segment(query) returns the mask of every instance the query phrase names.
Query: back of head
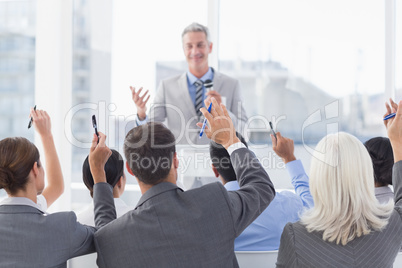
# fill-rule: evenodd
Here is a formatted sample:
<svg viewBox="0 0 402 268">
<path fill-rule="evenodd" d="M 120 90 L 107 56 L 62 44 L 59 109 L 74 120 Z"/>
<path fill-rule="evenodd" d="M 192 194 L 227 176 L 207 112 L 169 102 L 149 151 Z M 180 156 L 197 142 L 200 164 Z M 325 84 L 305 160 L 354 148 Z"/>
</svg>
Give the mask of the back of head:
<svg viewBox="0 0 402 268">
<path fill-rule="evenodd" d="M 112 154 L 109 158 L 105 165 L 105 169 L 106 179 L 109 184 L 113 187 L 116 185 L 124 173 L 124 162 L 122 157 L 118 151 L 112 149 Z M 94 180 L 90 170 L 88 155 L 84 161 L 82 169 L 83 177 L 83 181 L 86 186 L 90 191 L 90 195 L 93 196 L 93 192 Z"/>
<path fill-rule="evenodd" d="M 20 190 L 25 190 L 29 174 L 35 162 L 40 166 L 39 157 L 39 152 L 35 145 L 25 138 L 21 137 L 15 137 L 13 138 L 6 138 L 0 141 L 0 189 L 4 188 L 9 195 L 13 195 Z"/>
<path fill-rule="evenodd" d="M 210 153 L 210 157 L 213 165 L 217 170 L 221 177 L 227 182 L 232 181 L 236 181 L 237 179 L 234 169 L 231 163 L 230 156 L 227 150 L 221 145 L 211 140 L 210 143 L 209 149 Z M 245 140 L 240 133 L 236 132 L 236 135 L 247 148 L 247 144 Z"/>
<path fill-rule="evenodd" d="M 373 173 L 371 159 L 367 151 L 363 145 L 358 139 L 351 135 L 346 133 L 340 132 L 341 133 L 331 134 L 323 138 L 317 145 L 311 162 L 310 179 L 310 190 L 314 200 L 314 207 L 302 216 L 302 223 L 306 225 L 307 230 L 312 231 L 322 231 L 324 240 L 345 244 L 357 237 L 367 234 L 372 230 L 379 230 L 387 224 L 387 218 L 392 210 L 392 203 L 382 205 L 377 202 L 374 194 Z"/>
<path fill-rule="evenodd" d="M 374 177 L 375 181 L 380 185 L 385 186 L 392 183 L 392 168 L 394 163 L 393 152 L 391 144 L 388 138 L 382 137 L 375 137 L 365 142 L 364 144 L 368 151 L 373 163 L 374 173 Z"/>
<path fill-rule="evenodd" d="M 154 185 L 166 179 L 170 171 L 172 164 L 175 151 L 175 138 L 172 132 L 161 123 L 151 122 L 146 124 L 136 127 L 129 131 L 125 138 L 124 147 L 125 156 L 131 170 L 139 181 L 149 185 Z"/>
<path fill-rule="evenodd" d="M 205 26 L 195 22 L 193 22 L 193 23 L 189 25 L 183 30 L 182 34 L 182 38 L 185 37 L 183 36 L 189 32 L 204 32 L 208 43 L 211 43 L 209 31 L 209 29 Z"/>
</svg>

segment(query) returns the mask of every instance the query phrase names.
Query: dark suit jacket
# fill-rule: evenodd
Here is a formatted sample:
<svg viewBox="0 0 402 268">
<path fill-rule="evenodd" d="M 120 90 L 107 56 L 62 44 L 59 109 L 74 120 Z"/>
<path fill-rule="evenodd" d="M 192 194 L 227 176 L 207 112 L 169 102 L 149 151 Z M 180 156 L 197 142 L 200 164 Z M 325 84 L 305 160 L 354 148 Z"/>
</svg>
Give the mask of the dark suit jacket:
<svg viewBox="0 0 402 268">
<path fill-rule="evenodd" d="M 196 189 L 190 190 L 184 192 L 174 184 L 165 182 L 155 185 L 142 196 L 136 208 L 99 230 L 95 235 L 95 241 L 98 253 L 98 266 L 103 267 L 142 267 L 233 267 L 238 267 L 234 252 L 234 240 L 268 205 L 274 197 L 275 191 L 269 177 L 252 152 L 245 148 L 241 148 L 232 153 L 231 158 L 241 189 L 228 193 L 221 183 L 212 183 Z"/>
<path fill-rule="evenodd" d="M 66 267 L 67 260 L 73 257 L 90 253 L 95 251 L 93 240 L 93 235 L 98 228 L 86 226 L 78 223 L 74 212 L 63 212 L 50 214 L 46 214 L 39 210 L 33 207 L 24 205 L 0 205 L 0 268 L 29 268 Z M 102 226 L 116 218 L 112 191 L 112 187 L 106 183 L 99 183 L 94 186 L 95 222 L 98 226 Z"/>
</svg>

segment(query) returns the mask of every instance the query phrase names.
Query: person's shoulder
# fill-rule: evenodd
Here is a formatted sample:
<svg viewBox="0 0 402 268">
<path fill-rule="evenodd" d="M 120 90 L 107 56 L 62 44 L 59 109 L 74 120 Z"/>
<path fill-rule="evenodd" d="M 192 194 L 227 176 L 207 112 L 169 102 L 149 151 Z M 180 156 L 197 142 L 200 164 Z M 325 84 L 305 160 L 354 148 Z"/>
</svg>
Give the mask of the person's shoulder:
<svg viewBox="0 0 402 268">
<path fill-rule="evenodd" d="M 298 215 L 298 212 L 302 209 L 303 205 L 302 201 L 301 201 L 300 197 L 291 191 L 287 190 L 282 190 L 284 191 L 277 192 L 274 198 L 267 209 L 269 210 L 269 208 L 273 208 L 281 210 L 284 214 L 288 214 L 290 210 L 295 211 Z M 288 211 L 283 211 L 284 207 Z"/>
<path fill-rule="evenodd" d="M 194 199 L 206 199 L 204 198 L 210 199 L 219 198 L 219 197 L 223 198 L 227 197 L 228 193 L 228 192 L 224 186 L 219 182 L 212 182 L 214 183 L 209 183 L 200 187 L 188 190 L 180 193 L 181 197 L 185 199 L 185 198 Z"/>
<path fill-rule="evenodd" d="M 76 220 L 77 218 L 76 213 L 72 211 L 60 211 L 62 212 L 57 212 L 45 215 L 49 218 L 64 219 L 69 218 L 74 219 Z"/>
<path fill-rule="evenodd" d="M 56 229 L 69 230 L 74 229 L 78 223 L 76 215 L 73 211 L 66 211 L 62 212 L 58 212 L 46 215 L 46 220 L 48 227 L 46 228 L 50 229 L 53 227 Z"/>
<path fill-rule="evenodd" d="M 276 194 L 275 198 L 278 202 L 281 201 L 285 201 L 290 203 L 291 201 L 292 205 L 296 203 L 298 204 L 299 202 L 302 206 L 302 202 L 299 196 L 295 193 L 291 191 L 287 190 L 282 190 L 284 191 L 276 192 Z"/>
<path fill-rule="evenodd" d="M 215 70 L 214 75 L 215 77 L 226 81 L 238 82 L 239 81 L 235 78 L 224 73 L 223 73 L 216 71 Z"/>
<path fill-rule="evenodd" d="M 180 73 L 182 74 L 171 76 L 161 80 L 161 83 L 164 84 L 168 84 L 179 81 L 179 80 L 184 78 L 182 77 L 186 75 L 186 73 Z"/>
<path fill-rule="evenodd" d="M 305 226 L 298 221 L 293 223 L 292 222 L 288 222 L 285 226 L 283 230 L 283 232 L 285 232 L 289 235 L 293 236 L 294 237 L 298 237 L 301 235 L 310 234 L 307 230 Z"/>
<path fill-rule="evenodd" d="M 219 182 L 212 182 L 214 183 L 209 183 L 197 188 L 192 189 L 182 192 L 186 194 L 188 193 L 190 194 L 202 192 L 220 191 L 222 191 L 227 192 L 225 187 Z"/>
<path fill-rule="evenodd" d="M 111 237 L 115 237 L 118 235 L 122 235 L 122 233 L 124 237 L 124 232 L 119 232 L 122 230 L 126 230 L 131 229 L 136 230 L 137 227 L 142 225 L 141 224 L 141 220 L 140 222 L 136 221 L 139 219 L 138 214 L 142 214 L 141 210 L 130 210 L 101 228 L 97 230 L 96 234 L 95 232 L 95 237 L 99 237 L 100 236 L 104 238 L 109 236 Z"/>
</svg>

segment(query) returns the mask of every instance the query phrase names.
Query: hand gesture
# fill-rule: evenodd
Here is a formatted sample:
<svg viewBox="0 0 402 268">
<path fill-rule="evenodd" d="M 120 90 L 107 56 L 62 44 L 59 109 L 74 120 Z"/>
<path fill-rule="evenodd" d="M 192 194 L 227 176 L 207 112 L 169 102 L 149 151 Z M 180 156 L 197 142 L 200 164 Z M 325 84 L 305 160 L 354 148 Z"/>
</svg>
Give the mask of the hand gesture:
<svg viewBox="0 0 402 268">
<path fill-rule="evenodd" d="M 402 103 L 402 101 L 399 102 L 399 105 L 395 103 L 391 98 L 390 101 L 391 107 L 387 102 L 386 105 L 387 112 L 384 116 L 388 115 L 392 112 L 396 113 L 396 116 L 387 120 L 384 120 L 384 123 L 387 129 L 387 133 L 392 145 L 394 152 L 400 148 L 401 148 L 402 142 L 402 108 L 400 108 Z"/>
<path fill-rule="evenodd" d="M 220 94 L 216 91 L 215 90 L 210 90 L 212 91 L 208 91 L 206 94 L 207 97 L 206 100 L 207 101 L 210 103 L 212 97 L 216 99 L 217 103 L 220 105 L 222 103 L 222 99 Z"/>
<path fill-rule="evenodd" d="M 136 92 L 135 88 L 130 86 L 130 89 L 132 94 L 132 98 L 137 108 L 137 113 L 138 117 L 140 120 L 144 120 L 146 117 L 146 112 L 147 108 L 146 105 L 150 97 L 150 95 L 148 95 L 149 90 L 146 90 L 146 91 L 141 97 L 140 94 L 143 89 L 142 87 L 137 91 Z M 147 97 L 145 100 L 143 99 L 146 97 Z"/>
<path fill-rule="evenodd" d="M 212 102 L 211 114 L 204 107 L 200 109 L 204 116 L 207 120 L 208 124 L 205 129 L 205 133 L 207 137 L 219 144 L 223 146 L 227 149 L 231 145 L 240 141 L 236 135 L 236 132 L 232 121 L 224 104 L 220 104 L 220 106 L 215 98 L 211 98 Z M 210 103 L 208 100 L 205 100 L 206 107 L 208 107 Z M 197 123 L 197 126 L 202 127 L 202 123 Z"/>
<path fill-rule="evenodd" d="M 101 182 L 106 182 L 106 176 L 104 168 L 107 161 L 112 154 L 111 150 L 105 145 L 106 134 L 105 136 L 102 132 L 98 132 L 99 136 L 99 143 L 97 143 L 98 139 L 97 135 L 93 133 L 93 138 L 88 160 L 89 160 L 90 169 L 94 180 L 94 184 Z"/>
<path fill-rule="evenodd" d="M 273 146 L 273 149 L 278 156 L 282 158 L 282 159 L 285 164 L 292 161 L 296 160 L 296 158 L 294 155 L 294 141 L 291 139 L 281 136 L 281 132 L 277 132 L 276 135 L 276 140 L 275 138 L 271 133 L 271 138 Z"/>
<path fill-rule="evenodd" d="M 48 137 L 52 135 L 51 130 L 51 122 L 50 117 L 45 110 L 35 110 L 31 107 L 30 117 L 32 118 L 34 127 L 41 137 Z"/>
</svg>

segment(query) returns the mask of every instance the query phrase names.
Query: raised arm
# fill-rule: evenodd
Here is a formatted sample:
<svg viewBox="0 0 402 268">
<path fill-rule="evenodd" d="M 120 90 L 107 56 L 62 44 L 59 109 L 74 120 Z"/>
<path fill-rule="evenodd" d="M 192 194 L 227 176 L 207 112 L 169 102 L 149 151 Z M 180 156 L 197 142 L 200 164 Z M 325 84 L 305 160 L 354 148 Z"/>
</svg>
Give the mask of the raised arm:
<svg viewBox="0 0 402 268">
<path fill-rule="evenodd" d="M 303 206 L 309 208 L 314 206 L 314 202 L 310 192 L 309 185 L 309 179 L 300 160 L 296 160 L 294 153 L 294 144 L 293 140 L 282 136 L 280 132 L 276 132 L 277 139 L 271 133 L 271 138 L 273 146 L 273 149 L 278 156 L 282 158 L 282 160 L 286 165 L 289 174 L 291 178 L 293 187 L 295 188 L 295 192 L 301 199 L 303 203 Z"/>
<path fill-rule="evenodd" d="M 44 148 L 47 185 L 41 194 L 45 197 L 48 208 L 59 198 L 64 191 L 64 181 L 60 163 L 55 146 L 51 129 L 51 121 L 49 116 L 46 111 L 40 110 L 36 110 L 31 109 L 31 116 L 33 120 L 33 126 L 40 136 Z"/>
<path fill-rule="evenodd" d="M 402 106 L 402 101 L 399 102 L 399 105 L 390 99 L 391 107 L 387 102 L 386 105 L 387 112 L 384 117 L 388 115 L 392 112 L 396 112 L 396 116 L 390 119 L 383 121 L 387 129 L 387 133 L 391 143 L 393 151 L 395 165 L 394 163 L 392 179 L 394 190 L 394 195 L 395 203 L 399 208 L 401 214 L 402 212 L 402 150 L 402 111 L 401 104 Z"/>
<path fill-rule="evenodd" d="M 99 142 L 97 144 L 98 138 L 94 133 L 88 160 L 89 162 L 91 173 L 94 180 L 94 190 L 93 194 L 94 206 L 94 219 L 96 227 L 101 227 L 105 225 L 116 218 L 116 214 L 113 197 L 113 189 L 111 185 L 107 183 L 105 170 L 104 168 L 107 161 L 112 153 L 110 149 L 106 146 L 105 142 L 106 136 L 101 132 L 99 132 Z"/>
<path fill-rule="evenodd" d="M 254 154 L 249 149 L 245 148 L 237 137 L 235 131 L 232 121 L 224 104 L 219 105 L 214 97 L 212 100 L 212 108 L 209 114 L 205 108 L 201 108 L 202 113 L 208 121 L 209 126 L 205 130 L 205 134 L 212 140 L 226 148 L 230 155 L 232 164 L 236 174 L 240 189 L 236 191 L 231 191 L 227 193 L 229 198 L 228 201 L 232 214 L 236 236 L 238 235 L 261 214 L 273 199 L 275 195 L 275 190 L 273 185 L 264 169 Z M 210 105 L 206 100 L 206 106 Z M 203 125 L 199 123 L 196 125 L 200 126 Z"/>
</svg>

